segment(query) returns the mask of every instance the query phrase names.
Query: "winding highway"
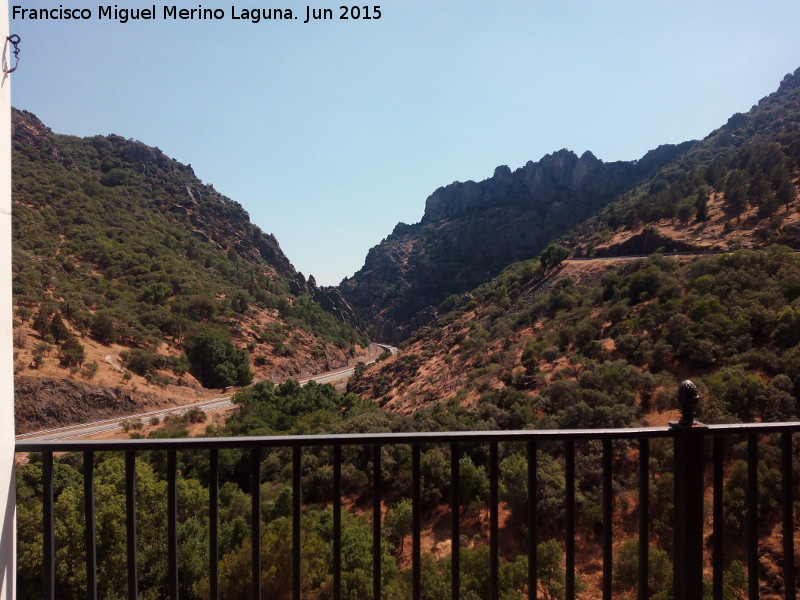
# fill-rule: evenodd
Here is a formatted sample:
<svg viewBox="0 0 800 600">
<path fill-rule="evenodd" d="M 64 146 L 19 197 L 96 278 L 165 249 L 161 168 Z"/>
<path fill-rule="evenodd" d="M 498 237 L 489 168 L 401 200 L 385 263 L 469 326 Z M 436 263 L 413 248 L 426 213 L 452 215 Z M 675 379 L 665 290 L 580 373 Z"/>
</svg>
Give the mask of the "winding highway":
<svg viewBox="0 0 800 600">
<path fill-rule="evenodd" d="M 16 440 L 51 440 L 82 439 L 120 429 L 123 422 L 137 419 L 146 422 L 156 417 L 161 420 L 168 415 L 181 415 L 196 408 L 206 412 L 223 409 L 232 405 L 233 394 L 221 397 L 184 405 L 132 414 L 86 423 L 77 424 L 16 435 Z M 299 380 L 300 384 L 304 385 L 311 381 L 323 384 L 338 382 L 351 377 L 359 364 L 371 364 L 377 361 L 376 351 L 382 349 L 394 354 L 398 349 L 388 344 L 371 344 L 373 350 L 367 354 L 376 357 L 361 363 L 351 366 L 330 371 Z"/>
</svg>

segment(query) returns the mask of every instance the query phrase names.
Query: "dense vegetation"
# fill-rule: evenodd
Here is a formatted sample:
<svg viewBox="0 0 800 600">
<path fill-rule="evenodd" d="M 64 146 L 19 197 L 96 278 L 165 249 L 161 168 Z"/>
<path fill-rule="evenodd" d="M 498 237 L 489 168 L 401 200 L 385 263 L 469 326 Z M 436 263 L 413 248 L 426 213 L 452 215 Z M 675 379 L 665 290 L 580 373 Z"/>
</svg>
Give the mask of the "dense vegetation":
<svg viewBox="0 0 800 600">
<path fill-rule="evenodd" d="M 197 364 L 190 349 L 198 339 L 223 330 L 236 334 L 244 317 L 259 310 L 278 326 L 307 333 L 304 343 L 312 346 L 317 354 L 324 355 L 326 344 L 348 350 L 365 339 L 351 327 L 323 309 L 313 297 L 320 292 L 290 265 L 274 238 L 251 224 L 244 209 L 198 180 L 190 167 L 165 156 L 160 150 L 118 136 L 78 138 L 53 134 L 30 113 L 15 112 L 13 168 L 14 220 L 14 299 L 19 322 L 31 321 L 36 332 L 63 352 L 87 334 L 103 344 L 115 343 L 152 352 L 166 351 L 177 359 L 184 350 L 204 385 L 220 386 L 244 383 L 246 378 L 226 368 L 207 378 L 205 366 Z M 277 356 L 290 335 L 277 331 L 271 352 Z M 67 364 L 80 363 L 80 359 L 67 356 Z"/>
<path fill-rule="evenodd" d="M 737 235 L 736 228 L 753 229 L 756 244 L 782 242 L 793 245 L 798 243 L 796 231 L 782 229 L 786 214 L 795 201 L 797 192 L 793 174 L 800 170 L 800 125 L 796 125 L 792 130 L 778 137 L 779 141 L 758 143 L 737 149 L 707 165 L 682 172 L 678 177 L 673 173 L 665 173 L 651 182 L 648 186 L 604 208 L 597 217 L 579 226 L 565 239 L 567 244 L 574 246 L 578 255 L 595 256 L 594 246 L 610 239 L 614 232 L 621 230 L 637 230 L 646 225 L 666 221 L 681 224 L 707 221 L 709 217 L 708 207 L 711 196 L 720 196 L 730 219 L 725 227 L 731 238 L 715 240 L 714 248 L 730 248 Z M 652 243 L 635 249 L 634 253 L 656 251 L 655 244 L 665 244 L 655 237 Z M 753 209 L 754 222 L 742 225 L 742 215 L 749 207 Z M 694 248 L 691 243 L 672 242 L 672 249 L 682 250 Z"/>
<path fill-rule="evenodd" d="M 437 405 L 406 417 L 380 411 L 374 403 L 350 394 L 341 397 L 330 385 L 300 385 L 291 380 L 279 386 L 261 382 L 236 394 L 240 409 L 224 427 L 208 426 L 207 435 L 322 434 L 373 431 L 443 430 L 499 427 L 500 404 L 467 410 L 454 403 Z M 304 598 L 331 598 L 332 500 L 331 448 L 305 449 L 302 458 L 302 563 Z M 249 598 L 250 451 L 225 451 L 220 453 L 220 582 L 222 598 Z M 265 451 L 261 471 L 261 525 L 264 598 L 289 598 L 291 586 L 291 450 Z M 341 482 L 348 507 L 343 516 L 343 598 L 369 598 L 371 593 L 371 527 L 370 518 L 372 450 L 345 447 Z M 207 598 L 208 572 L 207 456 L 202 452 L 179 454 L 179 550 L 181 598 Z M 382 493 L 387 506 L 383 519 L 382 574 L 386 599 L 408 597 L 410 580 L 406 555 L 411 525 L 409 447 L 393 446 L 382 449 Z M 159 451 L 140 455 L 137 468 L 137 510 L 141 598 L 166 598 L 165 455 Z M 486 597 L 488 566 L 484 507 L 488 496 L 487 447 L 479 445 L 463 446 L 460 460 L 462 597 L 477 600 Z M 124 458 L 116 453 L 98 453 L 95 473 L 100 596 L 108 599 L 125 598 L 124 542 Z M 59 597 L 66 599 L 84 596 L 82 456 L 66 454 L 56 460 L 56 538 Z M 565 482 L 560 445 L 540 449 L 539 460 L 538 536 L 541 542 L 537 551 L 541 598 L 563 598 L 564 574 L 562 545 Z M 500 457 L 500 498 L 511 515 L 502 530 L 504 538 L 518 540 L 503 552 L 500 565 L 502 598 L 526 598 L 527 559 L 521 545 L 528 535 L 525 448 L 502 445 Z M 38 597 L 41 573 L 41 466 L 35 454 L 18 472 L 19 597 Z M 670 444 L 652 443 L 651 494 L 654 546 L 650 553 L 652 587 L 669 598 L 672 482 L 669 475 Z M 579 565 L 594 563 L 600 523 L 600 450 L 593 444 L 580 445 L 577 460 L 579 530 L 587 545 L 579 553 Z M 746 475 L 741 444 L 728 449 L 734 463 L 726 488 L 725 520 L 731 533 L 728 570 L 731 600 L 744 589 L 737 538 L 743 530 Z M 623 500 L 617 501 L 619 543 L 615 563 L 615 587 L 623 596 L 636 586 L 636 513 Z M 447 501 L 451 484 L 449 447 L 429 446 L 423 450 L 421 492 L 426 512 Z M 449 599 L 449 552 L 425 554 L 423 562 L 424 599 Z M 623 499 L 637 484 L 635 448 L 622 442 L 614 444 L 614 493 Z M 762 521 L 765 528 L 776 522 L 777 476 L 772 467 L 760 467 Z M 187 435 L 178 418 L 157 435 Z M 764 443 L 761 448 L 765 462 L 775 458 L 772 447 Z M 435 549 L 448 535 L 429 531 Z M 427 531 L 436 521 L 426 516 L 422 525 Z"/>
<path fill-rule="evenodd" d="M 627 263 L 603 276 L 596 286 L 580 286 L 567 276 L 556 279 L 550 291 L 531 289 L 531 282 L 540 281 L 539 266 L 529 261 L 509 269 L 492 283 L 467 296 L 447 301 L 456 306 L 437 326 L 411 339 L 397 358 L 351 381 L 351 390 L 387 401 L 408 391 L 423 364 L 434 381 L 445 368 L 462 386 L 448 395 L 457 401 L 479 394 L 478 405 L 502 405 L 497 417 L 500 427 L 604 427 L 636 424 L 644 412 L 669 408 L 678 377 L 693 376 L 704 395 L 703 418 L 710 422 L 795 419 L 798 415 L 800 340 L 800 320 L 795 313 L 800 296 L 800 257 L 785 247 L 774 246 L 765 251 L 746 251 L 686 261 L 658 255 Z"/>
<path fill-rule="evenodd" d="M 506 383 L 503 389 L 485 391 L 473 409 L 460 405 L 460 395 L 404 416 L 380 410 L 373 401 L 351 394 L 340 396 L 331 386 L 259 383 L 236 394 L 240 408 L 222 428 L 210 427 L 207 435 L 264 435 L 611 426 L 636 424 L 644 411 L 673 408 L 676 372 L 693 374 L 703 393 L 702 417 L 706 422 L 797 419 L 800 346 L 800 257 L 784 248 L 774 246 L 767 251 L 746 251 L 685 262 L 663 256 L 632 262 L 605 275 L 599 285 L 588 290 L 564 279 L 548 293 L 527 296 L 527 278 L 539 279 L 539 266 L 530 263 L 516 266 L 469 298 L 449 300 L 457 306 L 450 319 L 478 310 L 466 330 L 457 330 L 458 343 L 443 330 L 433 334 L 451 343 L 456 356 L 485 357 L 472 381 L 494 374 Z M 304 590 L 310 598 L 330 597 L 331 501 L 331 449 L 305 450 L 302 461 Z M 291 459 L 288 450 L 266 452 L 261 470 L 264 583 L 274 598 L 285 598 L 290 554 Z M 222 454 L 221 586 L 226 599 L 247 596 L 249 484 L 247 452 L 231 451 Z M 351 509 L 344 518 L 346 598 L 370 597 L 371 527 L 367 514 L 371 493 L 372 453 L 347 449 L 341 481 Z M 383 573 L 387 598 L 404 598 L 410 585 L 403 557 L 410 525 L 410 449 L 399 446 L 383 448 L 383 491 L 388 506 L 384 519 Z M 207 584 L 206 458 L 189 454 L 181 456 L 180 519 L 182 598 L 204 598 Z M 481 529 L 488 490 L 487 447 L 465 446 L 460 462 L 464 531 L 462 561 L 464 598 L 485 598 L 487 551 Z M 563 552 L 559 543 L 564 521 L 564 470 L 560 446 L 544 448 L 539 458 L 539 568 L 543 597 L 563 598 Z M 163 503 L 165 496 L 164 456 L 154 452 L 139 460 L 142 585 L 157 599 L 165 594 Z M 101 458 L 96 477 L 104 528 L 99 532 L 103 598 L 124 597 L 122 563 L 111 558 L 122 551 L 124 524 L 122 458 L 112 454 Z M 65 598 L 81 597 L 81 459 L 66 455 L 57 469 L 58 557 Z M 665 589 L 671 572 L 672 511 L 671 445 L 654 442 L 651 447 L 652 571 L 654 589 Z M 727 448 L 730 460 L 725 495 L 728 559 L 726 578 L 731 600 L 744 588 L 741 541 L 745 528 L 746 450 L 743 443 Z M 19 472 L 20 582 L 32 591 L 38 585 L 40 545 L 39 465 L 34 461 Z M 602 519 L 599 508 L 601 472 L 598 446 L 582 445 L 577 456 L 579 528 L 590 556 Z M 501 499 L 510 512 L 506 535 L 526 539 L 525 448 L 501 446 Z M 623 595 L 636 588 L 635 508 L 620 500 L 618 523 L 621 544 L 615 569 L 615 588 Z M 448 447 L 429 447 L 423 452 L 421 491 L 426 510 L 447 502 L 450 484 Z M 774 468 L 777 449 L 764 442 L 759 472 L 762 530 L 767 531 L 778 521 L 779 476 Z M 636 450 L 627 443 L 615 443 L 614 492 L 623 498 L 637 488 Z M 505 552 L 501 564 L 503 598 L 523 598 L 525 593 L 526 557 L 520 550 Z M 425 598 L 449 598 L 449 554 L 424 557 Z M 419 359 L 406 352 L 388 367 L 410 370 L 417 368 Z M 512 335 L 534 320 L 543 325 L 535 338 Z M 158 435 L 186 435 L 185 428 L 173 425 Z"/>
<path fill-rule="evenodd" d="M 303 388 L 292 380 L 280 386 L 262 382 L 237 394 L 236 401 L 242 406 L 223 429 L 209 428 L 208 435 L 322 433 L 439 428 L 434 414 L 405 418 L 380 412 L 373 403 L 350 395 L 342 397 L 331 386 L 310 384 Z M 244 451 L 222 452 L 220 585 L 223 598 L 249 598 L 249 496 L 248 453 Z M 330 449 L 307 450 L 303 458 L 303 491 L 307 505 L 303 517 L 303 587 L 307 598 L 330 598 L 332 537 Z M 291 461 L 287 450 L 266 453 L 262 469 L 262 533 L 265 598 L 286 598 L 290 588 L 290 522 L 291 490 L 286 478 Z M 207 466 L 202 456 L 182 455 L 179 493 L 181 598 L 207 598 Z M 137 469 L 137 507 L 142 598 L 160 598 L 166 595 L 164 504 L 165 490 L 163 453 L 151 453 L 140 459 Z M 125 597 L 124 538 L 123 458 L 112 453 L 100 456 L 96 476 L 100 596 L 109 599 Z M 370 498 L 371 454 L 349 449 L 341 479 L 345 493 L 354 503 L 354 510 L 343 514 L 343 589 L 345 598 L 367 598 L 371 592 L 371 526 L 359 507 Z M 85 584 L 82 557 L 82 461 L 78 455 L 61 457 L 56 466 L 57 557 L 60 598 L 81 598 Z M 410 528 L 409 473 L 398 473 L 399 466 L 410 463 L 409 449 L 386 447 L 384 492 L 393 504 L 385 516 L 382 568 L 386 598 L 407 597 L 409 580 L 396 563 Z M 21 597 L 36 597 L 40 579 L 41 466 L 35 460 L 20 468 L 18 479 L 19 558 L 19 587 Z M 436 506 L 447 492 L 447 456 L 436 448 L 423 457 L 425 506 Z M 479 545 L 464 550 L 464 598 L 484 598 L 487 570 L 486 548 Z M 563 587 L 560 547 L 550 542 L 542 546 L 541 570 L 544 589 Z M 503 561 L 503 596 L 518 598 L 527 572 L 524 557 Z M 467 498 L 484 498 L 489 488 L 485 470 L 475 465 L 470 454 L 461 459 L 464 481 L 474 481 L 464 490 Z M 446 593 L 449 563 L 426 558 L 423 577 L 432 599 Z M 178 423 L 170 424 L 169 435 L 186 435 Z M 474 461 L 485 461 L 484 451 L 476 450 Z"/>
</svg>

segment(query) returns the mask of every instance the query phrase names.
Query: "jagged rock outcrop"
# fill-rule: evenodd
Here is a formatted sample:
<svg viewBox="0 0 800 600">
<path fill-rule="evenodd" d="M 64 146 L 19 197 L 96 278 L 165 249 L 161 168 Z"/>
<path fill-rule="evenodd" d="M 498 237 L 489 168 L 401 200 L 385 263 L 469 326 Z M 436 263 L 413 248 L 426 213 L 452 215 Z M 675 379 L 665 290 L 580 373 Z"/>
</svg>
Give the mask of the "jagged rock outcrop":
<svg viewBox="0 0 800 600">
<path fill-rule="evenodd" d="M 676 146 L 660 146 L 637 161 L 604 163 L 588 151 L 579 157 L 569 150 L 561 150 L 513 171 L 507 166 L 497 167 L 492 178 L 479 182 L 456 182 L 438 189 L 428 197 L 421 222 L 413 225 L 398 224 L 390 236 L 369 251 L 363 268 L 340 285 L 343 296 L 355 308 L 362 325 L 369 325 L 375 338 L 395 342 L 402 340 L 418 327 L 430 321 L 436 314 L 434 308 L 451 294 L 464 292 L 491 279 L 506 266 L 516 261 L 534 257 L 551 241 L 594 213 L 621 193 L 652 175 L 655 170 L 693 146 L 692 141 Z"/>
<path fill-rule="evenodd" d="M 340 318 L 340 319 L 349 323 L 355 323 L 356 317 L 352 308 L 347 302 L 341 293 L 339 289 L 333 286 L 325 286 L 323 287 L 314 289 L 313 297 L 320 305 L 325 310 Z"/>
</svg>

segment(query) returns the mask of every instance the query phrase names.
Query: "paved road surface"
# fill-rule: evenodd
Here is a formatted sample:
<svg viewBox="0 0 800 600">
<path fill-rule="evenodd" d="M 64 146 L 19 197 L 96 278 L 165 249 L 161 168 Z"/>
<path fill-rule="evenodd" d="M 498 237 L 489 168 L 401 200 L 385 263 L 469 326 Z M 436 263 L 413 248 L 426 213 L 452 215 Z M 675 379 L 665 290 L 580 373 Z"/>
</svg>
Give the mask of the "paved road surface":
<svg viewBox="0 0 800 600">
<path fill-rule="evenodd" d="M 79 439 L 120 429 L 122 421 L 140 419 L 145 422 L 157 416 L 161 421 L 166 415 L 181 415 L 193 408 L 198 408 L 206 412 L 225 408 L 231 405 L 232 394 L 218 398 L 169 408 L 150 411 L 92 422 L 55 428 L 22 434 L 16 436 L 16 440 L 27 439 L 47 440 L 68 439 Z M 299 380 L 303 385 L 311 381 L 322 383 L 332 383 L 349 378 L 355 370 L 354 366 L 327 372 Z M 384 344 L 373 344 L 374 347 L 382 348 L 394 354 L 397 348 Z M 377 360 L 374 358 L 364 363 L 369 365 Z M 375 355 L 377 350 L 373 349 L 370 355 Z"/>
</svg>

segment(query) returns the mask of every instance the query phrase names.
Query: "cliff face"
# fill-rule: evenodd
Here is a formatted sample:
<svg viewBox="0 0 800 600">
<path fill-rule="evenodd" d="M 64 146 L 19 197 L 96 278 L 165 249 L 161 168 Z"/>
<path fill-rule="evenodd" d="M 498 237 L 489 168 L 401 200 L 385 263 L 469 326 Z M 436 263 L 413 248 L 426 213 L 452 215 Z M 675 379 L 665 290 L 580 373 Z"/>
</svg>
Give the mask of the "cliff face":
<svg viewBox="0 0 800 600">
<path fill-rule="evenodd" d="M 66 423 L 81 423 L 135 412 L 140 404 L 141 398 L 137 399 L 131 391 L 120 390 L 68 380 L 58 380 L 46 378 L 19 377 L 15 379 L 15 413 L 17 434 L 49 427 L 61 426 Z M 152 402 L 153 398 L 145 398 Z"/>
<path fill-rule="evenodd" d="M 605 163 L 588 152 L 579 157 L 571 151 L 561 150 L 513 171 L 506 166 L 497 167 L 492 178 L 479 182 L 457 182 L 438 189 L 427 198 L 423 219 L 415 225 L 398 224 L 390 236 L 369 251 L 363 268 L 340 285 L 343 296 L 353 305 L 364 324 L 368 323 L 377 339 L 396 342 L 405 338 L 416 328 L 430 321 L 435 314 L 435 307 L 452 294 L 465 292 L 489 280 L 511 263 L 536 256 L 548 243 L 593 214 L 619 194 L 652 175 L 654 171 L 691 147 L 692 142 L 676 146 L 661 146 L 638 161 Z"/>
</svg>

